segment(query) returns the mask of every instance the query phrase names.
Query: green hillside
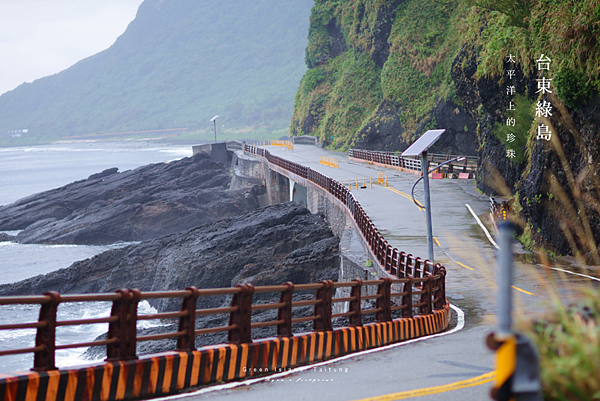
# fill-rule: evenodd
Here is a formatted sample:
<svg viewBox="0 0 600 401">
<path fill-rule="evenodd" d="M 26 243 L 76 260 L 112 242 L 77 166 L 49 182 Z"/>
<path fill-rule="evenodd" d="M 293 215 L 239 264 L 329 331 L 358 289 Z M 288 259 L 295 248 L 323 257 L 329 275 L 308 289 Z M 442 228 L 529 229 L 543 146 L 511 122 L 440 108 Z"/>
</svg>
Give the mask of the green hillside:
<svg viewBox="0 0 600 401">
<path fill-rule="evenodd" d="M 428 129 L 443 128 L 447 130 L 432 151 L 439 153 L 479 155 L 476 185 L 481 192 L 512 198 L 516 218 L 521 224 L 522 243 L 533 249 L 540 246 L 551 254 L 577 254 L 589 262 L 600 264 L 600 254 L 596 245 L 600 240 L 600 132 L 600 79 L 600 3 L 594 0 L 370 0 L 317 0 L 311 12 L 308 43 L 305 56 L 308 68 L 297 90 L 290 130 L 291 135 L 311 135 L 320 137 L 328 147 L 338 149 L 357 148 L 400 152 Z M 550 66 L 543 70 L 537 65 L 543 54 Z M 536 109 L 546 104 L 552 114 L 542 115 Z M 545 138 L 539 134 L 542 127 L 553 134 Z M 539 88 L 545 79 L 550 93 Z"/>
<path fill-rule="evenodd" d="M 220 114 L 220 123 L 230 130 L 258 128 L 272 130 L 287 128 L 292 114 L 294 93 L 305 70 L 304 55 L 312 0 L 279 1 L 275 0 L 225 0 L 217 2 L 208 0 L 178 0 L 174 1 L 146 0 L 139 8 L 136 18 L 110 48 L 86 59 L 59 73 L 18 87 L 0 96 L 0 138 L 5 138 L 8 130 L 29 129 L 27 136 L 39 138 L 186 127 L 193 129 L 208 129 L 210 117 Z"/>
<path fill-rule="evenodd" d="M 296 94 L 294 115 L 290 130 L 293 135 L 307 134 L 319 136 L 335 148 L 362 147 L 374 149 L 403 148 L 425 128 L 437 126 L 436 117 L 433 112 L 441 100 L 452 100 L 455 92 L 450 73 L 452 62 L 461 46 L 461 36 L 466 29 L 464 18 L 469 7 L 459 0 L 442 0 L 433 2 L 424 0 L 396 1 L 368 0 L 350 0 L 346 1 L 318 0 L 312 10 L 308 44 L 306 52 L 307 71 Z M 471 146 L 466 146 L 465 153 L 475 153 L 475 125 L 466 120 L 462 120 L 450 128 L 454 137 L 470 131 Z M 447 102 L 453 111 L 458 106 Z M 447 114 L 442 110 L 439 116 Z"/>
</svg>

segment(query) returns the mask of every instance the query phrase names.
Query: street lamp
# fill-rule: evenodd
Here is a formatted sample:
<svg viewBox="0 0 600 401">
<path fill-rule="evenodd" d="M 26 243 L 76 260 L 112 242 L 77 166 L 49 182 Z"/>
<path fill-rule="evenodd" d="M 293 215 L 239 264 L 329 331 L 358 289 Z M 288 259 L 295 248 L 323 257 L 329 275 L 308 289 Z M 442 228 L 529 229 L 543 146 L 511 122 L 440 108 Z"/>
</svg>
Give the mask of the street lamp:
<svg viewBox="0 0 600 401">
<path fill-rule="evenodd" d="M 445 128 L 438 130 L 428 130 L 407 149 L 402 154 L 403 157 L 410 156 L 421 156 L 422 160 L 422 177 L 417 182 L 422 178 L 424 182 L 425 202 L 425 206 L 427 230 L 427 237 L 428 257 L 430 262 L 434 263 L 433 241 L 431 215 L 431 208 L 429 182 L 428 176 L 429 172 L 428 166 L 427 151 L 440 137 L 445 132 Z"/>
<path fill-rule="evenodd" d="M 217 141 L 217 135 L 216 124 L 216 120 L 219 116 L 218 114 L 211 119 L 209 121 L 214 123 L 213 131 L 214 129 L 215 139 L 215 144 Z"/>
<path fill-rule="evenodd" d="M 464 156 L 460 156 L 444 162 L 436 166 L 430 170 L 429 169 L 428 174 L 432 173 L 440 167 L 447 164 L 457 161 L 459 162 L 464 160 L 467 158 Z M 419 205 L 415 199 L 414 195 L 414 191 L 416 186 L 423 178 L 423 176 L 421 176 L 414 184 L 411 191 L 411 196 L 414 203 L 420 208 L 423 208 Z"/>
</svg>

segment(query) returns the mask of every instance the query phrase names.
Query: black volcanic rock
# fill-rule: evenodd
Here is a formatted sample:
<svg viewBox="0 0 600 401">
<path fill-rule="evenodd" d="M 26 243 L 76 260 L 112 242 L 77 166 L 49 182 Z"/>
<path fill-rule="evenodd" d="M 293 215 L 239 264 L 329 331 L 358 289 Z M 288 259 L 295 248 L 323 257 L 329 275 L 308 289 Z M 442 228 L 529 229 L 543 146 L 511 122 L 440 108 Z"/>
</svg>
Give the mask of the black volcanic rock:
<svg viewBox="0 0 600 401">
<path fill-rule="evenodd" d="M 15 237 L 4 233 L 0 233 L 0 242 L 14 241 Z"/>
<path fill-rule="evenodd" d="M 5 295 L 41 294 L 47 291 L 57 291 L 61 293 L 93 293 L 110 292 L 120 288 L 138 288 L 143 291 L 180 290 L 192 285 L 201 288 L 213 288 L 228 287 L 241 283 L 264 285 L 280 284 L 289 281 L 299 284 L 337 278 L 339 261 L 338 240 L 322 218 L 312 214 L 305 208 L 292 202 L 257 209 L 240 216 L 225 219 L 187 231 L 104 252 L 92 258 L 77 262 L 67 268 L 14 283 L 0 286 L 0 294 Z M 156 301 L 151 304 L 160 310 L 179 309 L 179 302 Z M 205 307 L 219 306 L 225 297 L 210 297 L 197 303 Z"/>
<path fill-rule="evenodd" d="M 120 173 L 114 167 L 71 184 L 24 198 L 12 204 L 0 207 L 0 230 L 22 230 L 15 239 L 22 243 L 79 244 L 107 244 L 119 241 L 137 241 L 155 238 L 215 221 L 221 218 L 234 216 L 257 207 L 256 190 L 246 191 L 229 191 L 230 173 L 223 165 L 214 161 L 205 153 L 167 163 L 152 164 Z"/>
</svg>

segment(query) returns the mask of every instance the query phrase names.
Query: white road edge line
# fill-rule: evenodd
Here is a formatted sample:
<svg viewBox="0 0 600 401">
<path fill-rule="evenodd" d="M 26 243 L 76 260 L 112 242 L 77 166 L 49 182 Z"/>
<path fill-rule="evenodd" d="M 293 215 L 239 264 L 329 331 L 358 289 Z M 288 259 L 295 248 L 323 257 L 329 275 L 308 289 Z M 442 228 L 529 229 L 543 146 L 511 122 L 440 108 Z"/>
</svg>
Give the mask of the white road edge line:
<svg viewBox="0 0 600 401">
<path fill-rule="evenodd" d="M 287 371 L 274 374 L 267 376 L 241 381 L 206 387 L 196 391 L 185 393 L 159 398 L 153 398 L 153 400 L 159 401 L 174 400 L 209 393 L 215 391 L 230 389 L 246 385 L 250 385 L 262 381 L 271 380 L 312 369 L 316 367 L 322 366 L 358 356 L 381 351 L 416 342 L 447 335 L 452 334 L 464 328 L 465 322 L 465 313 L 459 308 L 451 304 L 449 305 L 457 314 L 457 326 L 449 331 L 393 344 L 386 346 L 365 351 L 357 352 L 333 359 L 314 364 L 303 366 Z"/>
<path fill-rule="evenodd" d="M 469 210 L 478 223 L 485 233 L 487 237 L 490 241 L 498 250 L 500 249 L 496 242 L 492 238 L 490 234 L 481 221 L 468 204 L 464 204 Z M 600 278 L 598 278 L 587 275 L 566 270 L 558 268 L 550 267 L 550 269 L 560 271 L 566 273 L 580 276 L 585 277 L 592 280 L 600 281 Z"/>
<path fill-rule="evenodd" d="M 486 227 L 483 224 L 479 218 L 468 204 L 465 204 L 465 205 L 471 213 L 479 225 L 483 230 L 489 240 L 496 249 L 500 250 L 500 248 L 496 242 L 494 241 Z"/>
<path fill-rule="evenodd" d="M 558 268 L 550 267 L 550 269 L 559 271 L 571 274 L 577 275 L 588 278 L 592 280 L 600 281 L 600 278 L 598 278 L 583 274 L 570 271 Z"/>
</svg>

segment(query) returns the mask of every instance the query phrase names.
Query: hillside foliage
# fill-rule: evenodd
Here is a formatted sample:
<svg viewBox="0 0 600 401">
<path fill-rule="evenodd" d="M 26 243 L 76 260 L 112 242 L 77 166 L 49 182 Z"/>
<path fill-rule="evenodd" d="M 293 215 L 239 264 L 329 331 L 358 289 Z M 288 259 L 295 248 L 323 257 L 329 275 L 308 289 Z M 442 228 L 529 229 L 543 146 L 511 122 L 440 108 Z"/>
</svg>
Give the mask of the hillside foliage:
<svg viewBox="0 0 600 401">
<path fill-rule="evenodd" d="M 377 0 L 349 0 L 341 2 L 332 0 L 316 1 L 312 11 L 306 58 L 308 68 L 296 96 L 294 116 L 290 128 L 291 133 L 298 135 L 306 134 L 319 136 L 336 148 L 348 148 L 354 143 L 360 130 L 370 119 L 383 99 L 390 99 L 402 109 L 400 118 L 406 130 L 403 135 L 407 141 L 417 136 L 416 125 L 430 119 L 430 113 L 437 100 L 453 95 L 453 86 L 450 74 L 450 66 L 460 47 L 460 34 L 465 30 L 463 18 L 469 8 L 459 0 L 445 0 L 433 2 L 422 0 L 388 2 Z M 338 55 L 332 51 L 331 25 L 336 25 L 343 35 L 348 50 Z M 387 42 L 389 49 L 383 58 L 377 53 L 382 44 L 377 42 Z M 389 36 L 382 38 L 377 36 L 382 27 L 389 24 Z M 314 124 L 306 124 L 306 119 L 315 120 Z M 379 60 L 383 60 L 383 65 L 376 65 Z"/>
<path fill-rule="evenodd" d="M 348 148 L 355 142 L 360 131 L 374 116 L 381 101 L 390 101 L 397 105 L 404 130 L 401 134 L 403 142 L 409 142 L 435 123 L 430 116 L 440 99 L 454 99 L 455 88 L 450 75 L 452 64 L 464 43 L 474 46 L 478 53 L 477 77 L 497 78 L 502 73 L 505 56 L 515 54 L 525 74 L 533 72 L 536 60 L 542 53 L 551 56 L 554 82 L 561 101 L 571 109 L 578 109 L 598 90 L 600 71 L 600 4 L 593 0 L 444 0 L 433 2 L 422 0 L 391 1 L 371 0 L 317 0 L 311 14 L 306 60 L 308 69 L 296 95 L 294 113 L 290 128 L 291 135 L 317 135 L 336 148 Z M 382 65 L 376 65 L 377 41 L 383 41 L 390 47 Z M 377 36 L 388 23 L 392 23 L 389 35 L 382 39 Z M 342 36 L 347 49 L 339 51 L 337 30 Z"/>
</svg>

